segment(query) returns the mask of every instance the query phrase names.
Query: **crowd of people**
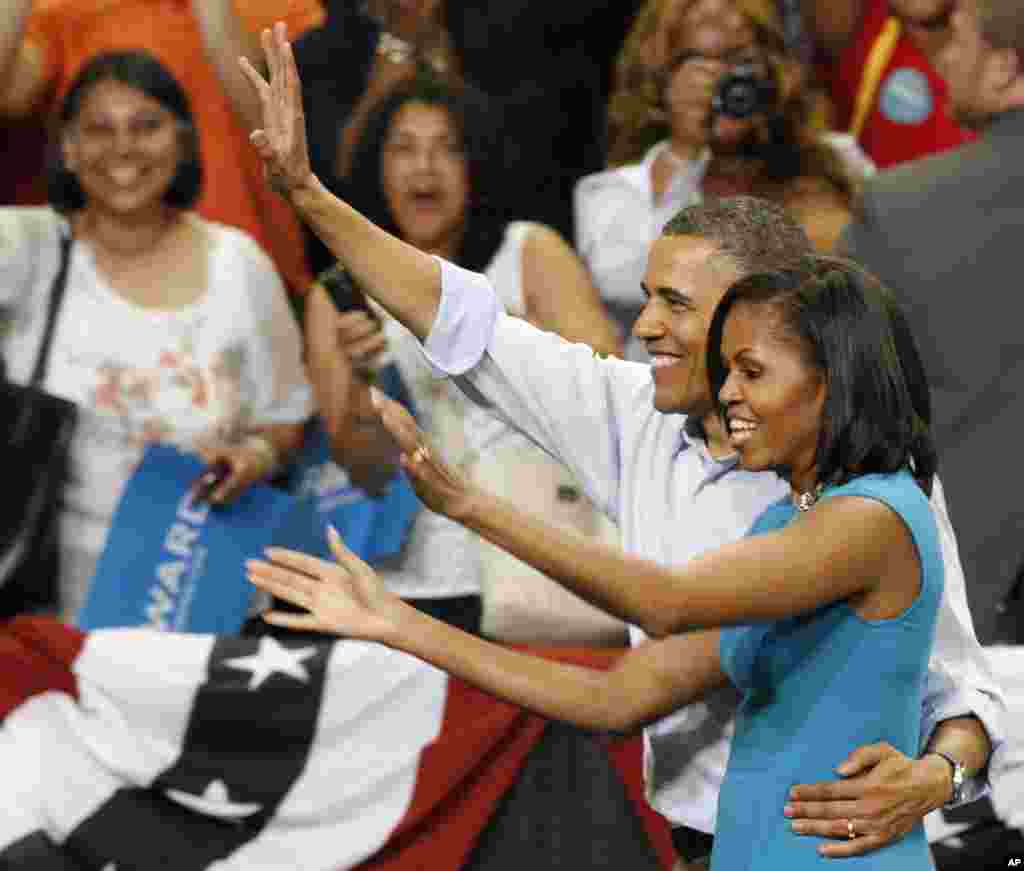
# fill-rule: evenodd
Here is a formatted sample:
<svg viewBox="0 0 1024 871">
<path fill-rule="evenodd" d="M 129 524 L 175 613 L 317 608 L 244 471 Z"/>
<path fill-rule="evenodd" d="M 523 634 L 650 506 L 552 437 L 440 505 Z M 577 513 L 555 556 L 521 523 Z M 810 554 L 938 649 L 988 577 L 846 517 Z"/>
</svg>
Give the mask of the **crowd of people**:
<svg viewBox="0 0 1024 871">
<path fill-rule="evenodd" d="M 80 409 L 59 516 L 60 564 L 54 612 L 72 622 L 83 605 L 121 493 L 149 443 L 165 442 L 228 470 L 210 500 L 229 503 L 257 481 L 282 484 L 314 413 L 323 421 L 338 469 L 370 493 L 404 470 L 423 504 L 400 553 L 368 565 L 331 530 L 334 563 L 280 548 L 249 564 L 255 602 L 277 597 L 257 631 L 334 633 L 391 645 L 541 715 L 601 731 L 643 730 L 648 801 L 671 825 L 681 868 L 815 867 L 822 855 L 877 869 L 932 868 L 922 820 L 929 811 L 977 800 L 1006 765 L 1006 702 L 981 645 L 1007 641 L 1005 611 L 1024 575 L 1023 512 L 1004 474 L 1005 435 L 1020 417 L 1024 364 L 1010 289 L 1021 188 L 1015 150 L 1024 138 L 1024 10 L 1011 0 L 631 0 L 606 4 L 416 0 L 191 0 L 0 0 L 0 121 L 8 146 L 0 177 L 0 295 L 4 378 L 23 384 L 35 365 L 53 277 L 67 270 L 45 386 Z M 542 661 L 507 644 L 572 642 L 629 647 L 608 672 Z M 396 370 L 410 401 L 389 400 L 375 385 L 384 364 Z M 340 269 L 352 286 L 343 305 L 322 277 Z"/>
</svg>

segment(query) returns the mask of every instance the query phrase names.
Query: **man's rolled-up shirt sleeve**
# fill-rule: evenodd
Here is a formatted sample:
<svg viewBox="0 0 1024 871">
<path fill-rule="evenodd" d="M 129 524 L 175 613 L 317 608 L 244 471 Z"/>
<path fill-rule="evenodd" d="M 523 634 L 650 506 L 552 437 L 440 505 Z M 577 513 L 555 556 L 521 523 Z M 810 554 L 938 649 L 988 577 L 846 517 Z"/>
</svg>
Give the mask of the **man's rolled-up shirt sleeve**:
<svg viewBox="0 0 1024 871">
<path fill-rule="evenodd" d="M 459 267 L 441 258 L 435 258 L 441 266 L 442 280 L 442 294 L 436 318 L 430 332 L 422 344 L 426 357 L 435 368 L 449 376 L 462 375 L 480 362 L 493 336 L 498 317 L 504 310 L 487 277 L 483 274 Z"/>
<path fill-rule="evenodd" d="M 949 674 L 935 669 L 933 665 L 928 674 L 923 711 L 921 742 L 921 752 L 925 750 L 935 728 L 944 720 L 974 715 L 981 721 L 989 736 L 992 746 L 989 764 L 978 773 L 965 779 L 961 803 L 965 804 L 976 800 L 989 792 L 991 785 L 991 772 L 998 769 L 1001 752 L 1004 746 L 1003 733 L 1003 715 L 1005 708 L 1001 696 L 980 688 L 958 685 L 959 681 Z"/>
<path fill-rule="evenodd" d="M 442 260 L 442 295 L 435 323 L 423 344 L 424 354 L 434 368 L 451 377 L 472 402 L 481 405 L 567 466 L 596 506 L 615 520 L 623 445 L 632 408 L 640 401 L 649 409 L 650 399 L 641 391 L 651 382 L 647 367 L 597 355 L 588 345 L 570 343 L 556 334 L 541 331 L 524 320 L 506 314 L 486 277 Z"/>
</svg>

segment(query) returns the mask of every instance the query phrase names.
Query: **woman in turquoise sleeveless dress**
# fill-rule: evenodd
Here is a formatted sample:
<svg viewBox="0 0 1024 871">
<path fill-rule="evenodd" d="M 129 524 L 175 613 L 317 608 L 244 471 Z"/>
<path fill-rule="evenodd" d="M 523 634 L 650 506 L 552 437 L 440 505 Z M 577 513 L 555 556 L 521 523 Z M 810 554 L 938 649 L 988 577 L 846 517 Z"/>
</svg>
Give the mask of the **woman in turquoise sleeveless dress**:
<svg viewBox="0 0 1024 871">
<path fill-rule="evenodd" d="M 920 360 L 902 317 L 886 290 L 855 264 L 832 258 L 810 257 L 794 269 L 745 277 L 728 289 L 711 320 L 707 348 L 708 381 L 721 404 L 723 425 L 744 469 L 776 472 L 789 481 L 793 496 L 767 509 L 745 539 L 669 568 L 549 528 L 471 485 L 437 461 L 402 408 L 381 399 L 379 408 L 404 453 L 404 462 L 425 504 L 460 521 L 594 603 L 640 626 L 653 639 L 627 652 L 609 672 L 547 662 L 458 632 L 410 609 L 385 590 L 376 575 L 334 539 L 335 565 L 281 550 L 250 564 L 250 577 L 259 587 L 309 610 L 307 615 L 266 614 L 275 624 L 372 640 L 409 652 L 517 704 L 589 728 L 627 730 L 645 725 L 731 680 L 744 694 L 718 809 L 712 871 L 797 871 L 822 868 L 830 861 L 815 851 L 818 839 L 798 836 L 782 813 L 790 786 L 832 778 L 832 765 L 858 746 L 885 740 L 909 757 L 917 756 L 921 695 L 943 582 L 938 533 L 927 501 L 936 460 L 927 423 L 931 406 Z M 922 871 L 933 868 L 921 825 L 909 834 L 871 853 L 845 859 L 842 867 L 881 871 Z M 855 818 L 844 823 L 851 838 L 868 834 Z"/>
<path fill-rule="evenodd" d="M 864 618 L 844 599 L 803 615 L 769 623 L 721 629 L 720 643 L 721 667 L 744 695 L 736 720 L 726 777 L 720 794 L 712 863 L 714 868 L 802 869 L 823 867 L 829 861 L 808 849 L 807 839 L 793 833 L 780 813 L 792 784 L 831 779 L 835 762 L 860 745 L 884 740 L 912 759 L 917 755 L 922 688 L 942 586 L 943 568 L 929 502 L 908 471 L 863 475 L 842 486 L 825 488 L 818 499 L 821 504 L 834 497 L 859 497 L 878 501 L 899 516 L 910 532 L 922 565 L 921 589 L 913 604 L 894 618 L 873 620 Z M 921 824 L 883 851 L 842 860 L 845 867 L 880 869 L 931 868 L 929 852 Z M 750 534 L 780 529 L 796 519 L 798 508 L 789 499 L 769 508 L 757 521 Z"/>
</svg>

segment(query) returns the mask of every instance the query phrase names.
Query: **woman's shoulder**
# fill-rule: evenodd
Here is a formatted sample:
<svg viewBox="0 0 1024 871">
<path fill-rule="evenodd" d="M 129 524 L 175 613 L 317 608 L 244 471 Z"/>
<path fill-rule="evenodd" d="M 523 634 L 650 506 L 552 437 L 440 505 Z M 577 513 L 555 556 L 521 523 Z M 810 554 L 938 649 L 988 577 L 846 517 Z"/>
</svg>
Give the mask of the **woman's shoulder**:
<svg viewBox="0 0 1024 871">
<path fill-rule="evenodd" d="M 521 247 L 528 251 L 541 254 L 553 252 L 562 254 L 570 245 L 565 238 L 555 227 L 542 222 L 522 220 L 510 222 L 506 229 L 505 236 L 505 244 L 517 247 Z"/>
<path fill-rule="evenodd" d="M 902 468 L 892 472 L 880 472 L 858 475 L 839 485 L 827 488 L 822 496 L 855 495 L 861 493 L 867 494 L 878 493 L 896 493 L 908 496 L 916 494 L 927 503 L 927 498 L 908 468 Z"/>
<path fill-rule="evenodd" d="M 577 181 L 574 191 L 576 202 L 580 204 L 614 191 L 641 191 L 645 190 L 644 177 L 648 167 L 646 161 L 641 161 L 611 168 L 584 176 Z"/>
<path fill-rule="evenodd" d="M 281 282 L 279 274 L 270 256 L 255 238 L 246 231 L 238 227 L 209 220 L 196 214 L 197 225 L 205 234 L 215 254 L 235 265 L 241 265 L 247 269 L 246 275 L 250 280 L 257 276 L 264 277 L 275 285 Z"/>
<path fill-rule="evenodd" d="M 0 206 L 0 257 L 5 259 L 27 251 L 27 244 L 49 241 L 66 231 L 68 224 L 65 218 L 50 206 Z"/>
<path fill-rule="evenodd" d="M 60 238 L 69 231 L 67 220 L 49 206 L 35 207 L 0 207 L 0 305 L 7 306 L 31 293 L 37 281 L 45 280 L 55 274 L 60 262 Z"/>
<path fill-rule="evenodd" d="M 506 247 L 520 247 L 529 239 L 534 238 L 536 233 L 542 234 L 552 229 L 546 225 L 532 220 L 512 220 L 507 223 L 502 232 L 502 240 L 499 252 Z"/>
<path fill-rule="evenodd" d="M 827 488 L 822 497 L 823 499 L 847 496 L 866 498 L 884 504 L 903 519 L 911 528 L 915 528 L 921 523 L 933 522 L 929 499 L 909 470 L 905 468 L 891 473 L 875 473 L 860 475 L 839 486 Z"/>
<path fill-rule="evenodd" d="M 507 223 L 502 230 L 500 242 L 484 272 L 494 282 L 494 271 L 509 262 L 520 263 L 523 257 L 540 257 L 553 252 L 558 253 L 568 245 L 563 236 L 553 227 L 544 223 L 528 220 L 515 220 Z"/>
<path fill-rule="evenodd" d="M 235 226 L 208 219 L 195 212 L 190 212 L 189 216 L 197 230 L 206 235 L 212 245 L 221 247 L 227 252 L 261 261 L 269 261 L 269 256 L 264 251 L 255 238 L 246 231 Z"/>
<path fill-rule="evenodd" d="M 211 280 L 217 287 L 218 292 L 211 297 L 225 303 L 231 297 L 236 303 L 251 306 L 254 311 L 261 312 L 275 307 L 274 297 L 285 295 L 285 285 L 271 258 L 254 238 L 244 230 L 194 215 L 197 229 L 204 233 L 211 252 Z M 224 293 L 219 291 L 231 288 L 232 293 Z"/>
</svg>

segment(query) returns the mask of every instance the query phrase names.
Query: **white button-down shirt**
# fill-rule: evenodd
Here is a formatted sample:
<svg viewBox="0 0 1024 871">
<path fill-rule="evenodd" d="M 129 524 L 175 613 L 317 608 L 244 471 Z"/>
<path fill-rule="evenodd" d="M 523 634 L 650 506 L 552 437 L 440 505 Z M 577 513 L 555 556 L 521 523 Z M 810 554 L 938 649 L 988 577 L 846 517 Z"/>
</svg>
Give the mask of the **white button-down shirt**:
<svg viewBox="0 0 1024 871">
<path fill-rule="evenodd" d="M 651 243 L 660 235 L 664 224 L 682 208 L 700 200 L 700 186 L 711 153 L 691 161 L 673 156 L 674 171 L 664 192 L 656 199 L 652 182 L 652 168 L 656 159 L 670 148 L 667 139 L 652 147 L 640 162 L 602 171 L 581 178 L 574 191 L 574 206 L 577 250 L 588 266 L 603 299 L 609 302 L 635 303 L 641 299 L 640 285 Z"/>
<path fill-rule="evenodd" d="M 743 537 L 762 510 L 789 492 L 787 484 L 773 474 L 748 472 L 737 467 L 735 459 L 714 460 L 703 443 L 685 434 L 683 415 L 661 413 L 653 408 L 653 386 L 648 365 L 597 357 L 589 346 L 569 343 L 504 313 L 486 277 L 442 261 L 442 296 L 437 318 L 423 348 L 433 366 L 453 377 L 470 399 L 483 405 L 568 466 L 593 502 L 616 522 L 624 550 L 667 565 L 680 564 L 698 554 Z M 731 690 L 714 694 L 645 729 L 647 787 L 652 805 L 674 823 L 712 832 L 728 751 L 728 737 L 738 695 Z M 923 713 L 922 737 L 926 738 L 939 720 L 974 713 L 982 719 L 995 746 L 1001 744 L 1004 701 L 975 635 L 967 608 L 964 581 L 939 486 L 936 512 L 947 570 Z M 968 786 L 975 796 L 988 785 L 981 776 Z"/>
</svg>

